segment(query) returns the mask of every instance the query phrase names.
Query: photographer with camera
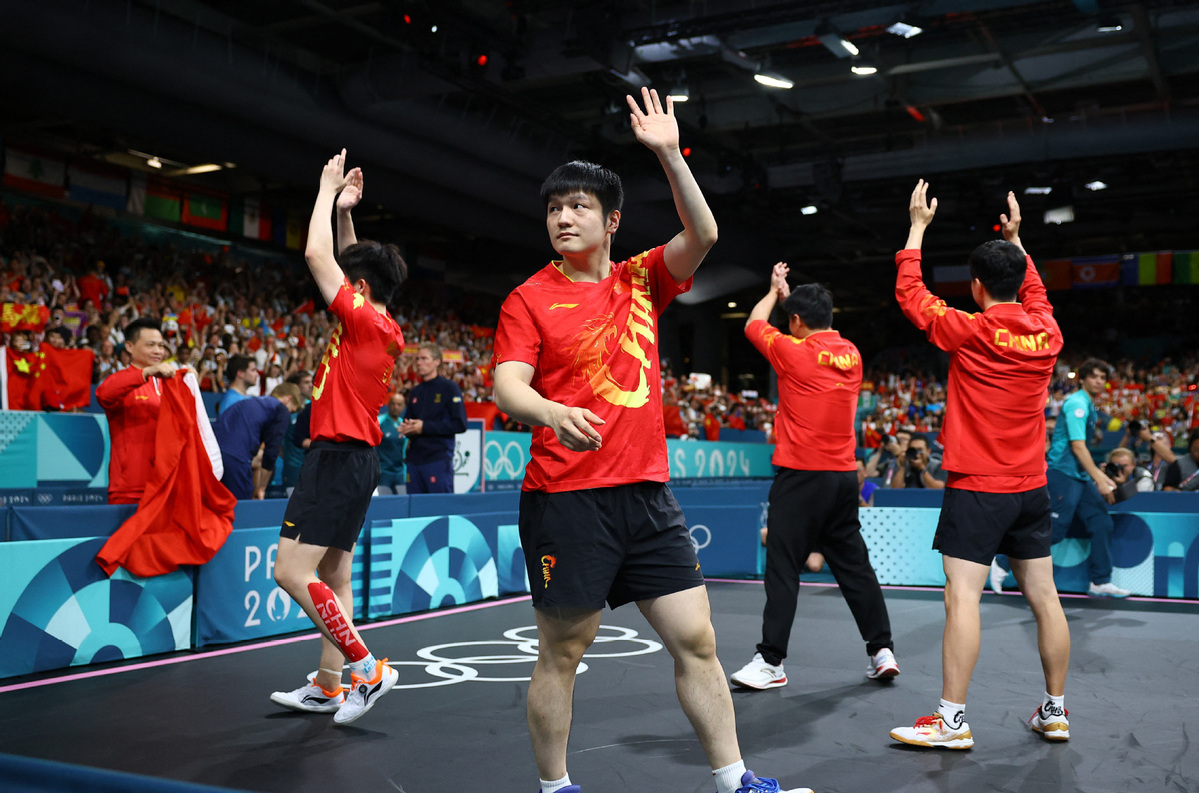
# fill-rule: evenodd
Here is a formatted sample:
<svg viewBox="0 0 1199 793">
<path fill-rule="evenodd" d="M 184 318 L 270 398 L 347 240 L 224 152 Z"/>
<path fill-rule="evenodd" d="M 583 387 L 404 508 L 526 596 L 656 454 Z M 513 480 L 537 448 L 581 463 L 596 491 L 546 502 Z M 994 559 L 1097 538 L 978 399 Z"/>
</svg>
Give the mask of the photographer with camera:
<svg viewBox="0 0 1199 793">
<path fill-rule="evenodd" d="M 1169 467 L 1177 458 L 1172 448 L 1172 437 L 1164 430 L 1152 431 L 1143 422 L 1132 420 L 1127 423 L 1126 434 L 1120 445 L 1132 449 L 1144 448 L 1143 444 L 1148 444 L 1150 456 L 1149 464 L 1145 468 L 1154 484 L 1154 490 L 1162 490 Z"/>
<path fill-rule="evenodd" d="M 1156 489 L 1153 477 L 1147 469 L 1136 464 L 1136 456 L 1130 448 L 1118 447 L 1110 452 L 1107 456 L 1103 471 L 1115 484 L 1114 496 L 1117 503 L 1125 501 L 1140 492 L 1151 492 Z"/>
<path fill-rule="evenodd" d="M 930 456 L 930 443 L 927 435 L 917 434 L 912 436 L 902 460 L 896 471 L 890 487 L 901 488 L 945 489 L 948 476 L 942 469 L 940 462 Z"/>
<path fill-rule="evenodd" d="M 909 430 L 898 429 L 894 436 L 884 435 L 881 443 L 877 450 L 866 463 L 866 477 L 881 477 L 883 481 L 882 487 L 902 487 L 902 484 L 894 484 L 894 478 L 897 472 L 902 466 L 912 434 Z"/>
</svg>

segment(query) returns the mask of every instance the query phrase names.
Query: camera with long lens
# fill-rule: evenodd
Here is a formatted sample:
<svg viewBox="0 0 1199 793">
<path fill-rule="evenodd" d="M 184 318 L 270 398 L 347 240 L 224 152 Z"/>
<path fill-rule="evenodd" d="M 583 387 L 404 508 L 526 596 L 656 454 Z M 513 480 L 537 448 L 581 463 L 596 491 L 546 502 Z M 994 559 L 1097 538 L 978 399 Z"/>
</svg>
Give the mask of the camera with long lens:
<svg viewBox="0 0 1199 793">
<path fill-rule="evenodd" d="M 906 451 L 906 458 L 910 461 L 914 461 L 920 459 L 921 455 L 921 450 L 917 448 L 913 448 L 909 447 Z"/>
<path fill-rule="evenodd" d="M 1114 478 L 1119 476 L 1123 473 L 1121 466 L 1114 462 L 1105 462 L 1102 471 L 1110 478 Z"/>
</svg>

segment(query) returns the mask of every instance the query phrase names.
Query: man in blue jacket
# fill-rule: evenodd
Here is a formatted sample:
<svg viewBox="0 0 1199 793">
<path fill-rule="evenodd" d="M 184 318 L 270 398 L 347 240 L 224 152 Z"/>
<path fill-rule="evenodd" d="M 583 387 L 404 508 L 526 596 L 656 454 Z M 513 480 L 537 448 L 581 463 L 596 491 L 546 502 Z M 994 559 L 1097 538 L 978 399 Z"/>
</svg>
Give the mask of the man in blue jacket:
<svg viewBox="0 0 1199 793">
<path fill-rule="evenodd" d="M 299 387 L 291 383 L 282 383 L 274 389 L 271 396 L 244 398 L 227 407 L 213 424 L 213 430 L 221 451 L 224 467 L 222 482 L 239 500 L 265 498 L 266 487 L 272 477 L 285 433 L 289 426 L 290 416 L 298 410 L 302 399 Z M 261 447 L 262 451 L 261 468 L 255 469 L 252 462 Z"/>
<path fill-rule="evenodd" d="M 455 444 L 455 435 L 466 431 L 466 415 L 460 388 L 452 381 L 439 375 L 441 352 L 438 347 L 422 344 L 415 361 L 418 375 L 423 380 L 410 391 L 404 421 L 399 430 L 407 439 L 408 494 L 453 493 L 453 456 Z"/>
</svg>

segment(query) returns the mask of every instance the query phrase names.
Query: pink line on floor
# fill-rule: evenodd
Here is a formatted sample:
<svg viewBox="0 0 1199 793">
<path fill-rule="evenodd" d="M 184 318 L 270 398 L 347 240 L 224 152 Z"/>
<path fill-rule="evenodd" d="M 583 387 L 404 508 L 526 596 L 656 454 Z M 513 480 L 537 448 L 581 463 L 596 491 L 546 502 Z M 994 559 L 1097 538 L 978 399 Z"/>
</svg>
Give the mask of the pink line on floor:
<svg viewBox="0 0 1199 793">
<path fill-rule="evenodd" d="M 321 634 L 314 632 L 308 634 L 248 644 L 226 649 L 198 652 L 190 655 L 145 662 L 107 669 L 71 674 L 23 683 L 0 687 L 0 693 L 33 688 L 79 680 L 165 666 L 284 645 L 319 638 Z M 494 601 L 474 604 L 415 615 L 406 616 L 359 626 L 361 631 L 442 617 L 531 600 L 528 595 Z"/>
</svg>

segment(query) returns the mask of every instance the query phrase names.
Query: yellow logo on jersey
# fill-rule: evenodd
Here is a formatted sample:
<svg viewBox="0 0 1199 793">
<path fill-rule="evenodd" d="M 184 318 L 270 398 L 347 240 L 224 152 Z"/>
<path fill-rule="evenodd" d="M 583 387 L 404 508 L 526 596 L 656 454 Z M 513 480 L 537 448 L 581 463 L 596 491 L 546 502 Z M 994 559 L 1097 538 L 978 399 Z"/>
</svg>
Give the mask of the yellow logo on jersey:
<svg viewBox="0 0 1199 793">
<path fill-rule="evenodd" d="M 578 306 L 578 303 L 553 303 L 549 308 L 551 311 L 558 308 L 573 308 Z"/>
<path fill-rule="evenodd" d="M 993 343 L 996 347 L 1009 348 L 1020 351 L 1038 351 L 1048 349 L 1048 332 L 1043 332 L 1033 335 L 1018 335 L 1005 328 L 1000 328 L 996 330 Z"/>
</svg>

